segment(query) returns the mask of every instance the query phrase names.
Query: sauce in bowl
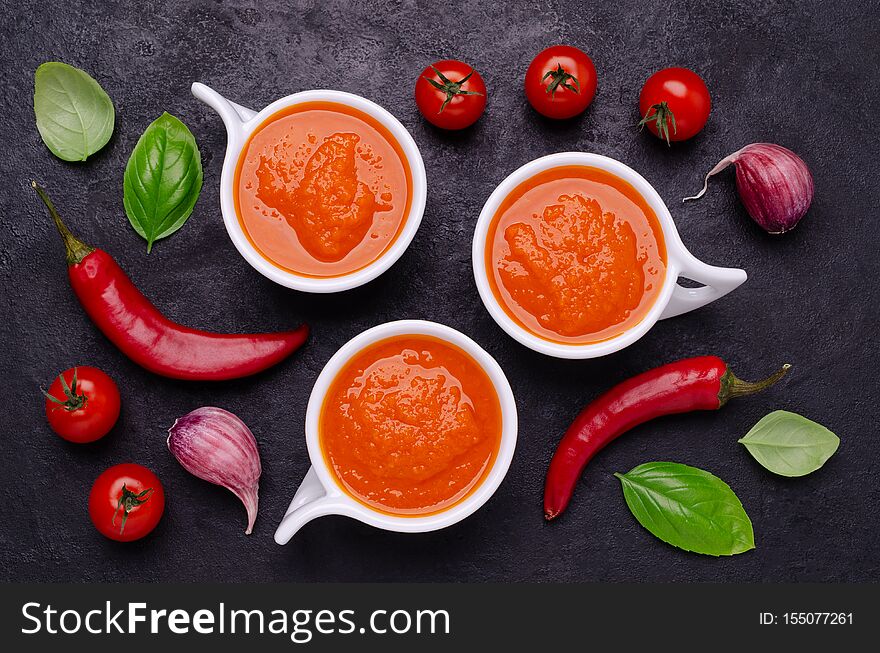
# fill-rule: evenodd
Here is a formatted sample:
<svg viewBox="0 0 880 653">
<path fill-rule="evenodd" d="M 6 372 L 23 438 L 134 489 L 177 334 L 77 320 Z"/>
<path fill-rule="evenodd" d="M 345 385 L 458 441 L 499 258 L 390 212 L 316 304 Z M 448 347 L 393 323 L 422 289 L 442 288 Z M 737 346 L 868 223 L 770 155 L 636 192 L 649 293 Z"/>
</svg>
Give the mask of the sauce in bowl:
<svg viewBox="0 0 880 653">
<path fill-rule="evenodd" d="M 522 327 L 545 340 L 567 344 L 589 344 L 613 338 L 639 323 L 655 302 L 663 285 L 666 271 L 666 249 L 659 220 L 647 202 L 628 182 L 606 171 L 589 166 L 562 166 L 543 171 L 517 186 L 500 205 L 489 226 L 485 255 L 486 272 L 494 295 L 509 317 Z"/>
<path fill-rule="evenodd" d="M 493 383 L 481 366 L 468 353 L 445 341 L 424 334 L 392 337 L 364 348 L 348 361 L 332 382 L 321 407 L 319 435 L 323 457 L 341 485 L 354 498 L 373 509 L 399 516 L 420 516 L 440 512 L 462 501 L 485 479 L 499 452 L 502 428 L 501 405 Z"/>
<path fill-rule="evenodd" d="M 245 235 L 263 257 L 279 268 L 302 276 L 333 277 L 349 274 L 370 265 L 385 253 L 400 233 L 410 210 L 413 192 L 412 174 L 401 146 L 387 128 L 365 113 L 346 105 L 330 102 L 306 102 L 288 107 L 268 117 L 253 133 L 244 147 L 237 165 L 233 188 L 235 209 Z"/>
</svg>

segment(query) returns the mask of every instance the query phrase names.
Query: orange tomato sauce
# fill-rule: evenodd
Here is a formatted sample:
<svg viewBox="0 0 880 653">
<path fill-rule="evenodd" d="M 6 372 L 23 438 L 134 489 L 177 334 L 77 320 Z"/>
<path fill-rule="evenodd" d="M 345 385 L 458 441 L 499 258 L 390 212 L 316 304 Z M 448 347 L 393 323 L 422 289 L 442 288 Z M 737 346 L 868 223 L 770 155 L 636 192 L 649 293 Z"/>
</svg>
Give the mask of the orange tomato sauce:
<svg viewBox="0 0 880 653">
<path fill-rule="evenodd" d="M 381 257 L 399 235 L 410 209 L 412 198 L 412 176 L 405 154 L 394 136 L 379 122 L 365 113 L 342 104 L 327 102 L 310 102 L 291 106 L 268 117 L 254 132 L 244 147 L 237 165 L 233 188 L 235 209 L 244 233 L 260 254 L 277 267 L 303 276 L 318 277 L 342 276 L 363 268 Z"/>
<path fill-rule="evenodd" d="M 666 270 L 666 248 L 659 220 L 647 202 L 629 183 L 606 171 L 588 166 L 560 166 L 535 175 L 515 188 L 499 206 L 488 231 L 485 263 L 492 292 L 507 314 L 522 327 L 546 340 L 569 344 L 594 343 L 617 336 L 640 322 L 654 303 L 662 287 Z"/>
<path fill-rule="evenodd" d="M 352 358 L 333 381 L 324 400 L 319 421 L 319 436 L 324 459 L 342 486 L 353 497 L 375 510 L 401 516 L 419 516 L 442 511 L 464 499 L 484 480 L 499 451 L 502 426 L 501 407 L 493 383 L 481 366 L 469 355 L 452 344 L 428 336 L 410 335 L 390 338 L 367 347 Z"/>
</svg>

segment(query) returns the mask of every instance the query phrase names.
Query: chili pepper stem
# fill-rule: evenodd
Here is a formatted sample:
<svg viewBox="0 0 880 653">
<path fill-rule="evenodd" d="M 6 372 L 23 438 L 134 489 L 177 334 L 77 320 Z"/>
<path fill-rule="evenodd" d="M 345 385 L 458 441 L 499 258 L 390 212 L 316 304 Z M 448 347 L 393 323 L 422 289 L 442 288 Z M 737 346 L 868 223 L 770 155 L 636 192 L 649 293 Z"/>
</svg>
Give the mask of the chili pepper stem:
<svg viewBox="0 0 880 653">
<path fill-rule="evenodd" d="M 64 243 L 68 265 L 74 265 L 78 264 L 87 256 L 94 251 L 94 248 L 84 243 L 73 235 L 61 219 L 46 191 L 35 181 L 32 181 L 31 185 L 37 193 L 47 208 Z"/>
<path fill-rule="evenodd" d="M 720 406 L 723 406 L 730 399 L 757 393 L 773 385 L 785 376 L 791 365 L 786 363 L 781 369 L 765 379 L 755 382 L 744 381 L 738 378 L 728 369 L 724 375 L 719 396 Z"/>
</svg>

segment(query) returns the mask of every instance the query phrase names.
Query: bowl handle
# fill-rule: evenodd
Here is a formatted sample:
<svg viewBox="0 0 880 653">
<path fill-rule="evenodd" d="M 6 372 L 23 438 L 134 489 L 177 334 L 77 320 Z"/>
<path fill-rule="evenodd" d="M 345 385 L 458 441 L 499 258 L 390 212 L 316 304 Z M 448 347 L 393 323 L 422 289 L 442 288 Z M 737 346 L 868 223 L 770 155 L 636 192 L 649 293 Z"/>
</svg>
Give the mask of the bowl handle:
<svg viewBox="0 0 880 653">
<path fill-rule="evenodd" d="M 659 318 L 664 319 L 677 316 L 701 307 L 724 296 L 745 282 L 748 276 L 743 269 L 715 267 L 704 263 L 685 250 L 684 255 L 679 262 L 681 269 L 678 274 L 687 278 L 706 285 L 701 287 L 689 288 L 676 283 L 670 300 Z"/>
<path fill-rule="evenodd" d="M 230 139 L 237 138 L 242 132 L 242 125 L 254 117 L 257 112 L 228 100 L 213 89 L 200 82 L 194 82 L 191 87 L 191 91 L 194 96 L 215 110 L 224 122 Z"/>
<path fill-rule="evenodd" d="M 338 497 L 329 496 L 315 471 L 311 466 L 294 496 L 283 519 L 276 530 L 274 537 L 277 544 L 285 545 L 301 527 L 314 518 L 341 512 Z"/>
</svg>

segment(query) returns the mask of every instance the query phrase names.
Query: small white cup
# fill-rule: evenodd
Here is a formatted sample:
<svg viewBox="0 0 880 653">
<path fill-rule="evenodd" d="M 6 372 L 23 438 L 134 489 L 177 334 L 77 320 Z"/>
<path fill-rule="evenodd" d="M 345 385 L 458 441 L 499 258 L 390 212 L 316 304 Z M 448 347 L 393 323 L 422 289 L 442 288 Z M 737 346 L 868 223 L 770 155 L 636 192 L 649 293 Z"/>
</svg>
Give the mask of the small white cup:
<svg viewBox="0 0 880 653">
<path fill-rule="evenodd" d="M 221 175 L 220 190 L 221 210 L 227 232 L 240 254 L 261 274 L 281 285 L 298 290 L 315 293 L 327 293 L 343 291 L 362 285 L 376 278 L 394 264 L 408 247 L 420 225 L 426 202 L 427 183 L 423 161 L 415 141 L 403 125 L 389 112 L 370 100 L 353 94 L 330 90 L 313 90 L 296 93 L 279 99 L 257 112 L 228 100 L 206 85 L 196 82 L 190 87 L 193 95 L 214 109 L 222 119 L 227 131 L 228 142 Z M 411 172 L 413 197 L 402 230 L 387 251 L 369 265 L 346 275 L 324 278 L 303 276 L 278 268 L 258 252 L 245 235 L 235 209 L 233 196 L 235 171 L 243 149 L 253 131 L 270 116 L 283 109 L 297 104 L 316 101 L 342 104 L 358 110 L 374 118 L 389 130 L 402 148 Z"/>
<path fill-rule="evenodd" d="M 343 346 L 328 362 L 317 379 L 308 403 L 305 425 L 305 436 L 311 466 L 290 504 L 274 536 L 278 544 L 286 544 L 303 525 L 315 518 L 328 515 L 344 515 L 385 530 L 410 533 L 438 530 L 459 522 L 476 511 L 493 495 L 508 471 L 515 449 L 518 427 L 515 400 L 508 381 L 498 363 L 473 340 L 456 330 L 433 322 L 417 320 L 402 320 L 379 325 L 361 333 Z M 343 489 L 336 475 L 327 465 L 320 445 L 319 424 L 321 409 L 327 392 L 332 382 L 353 356 L 374 343 L 388 338 L 408 335 L 422 335 L 431 336 L 452 344 L 466 352 L 481 366 L 492 382 L 501 406 L 502 428 L 499 450 L 487 475 L 463 500 L 440 512 L 423 516 L 398 516 L 378 511 L 356 500 Z"/>
<path fill-rule="evenodd" d="M 637 172 L 615 159 L 591 153 L 567 152 L 545 156 L 529 162 L 512 173 L 499 184 L 487 200 L 478 219 L 472 245 L 472 263 L 477 288 L 484 304 L 492 317 L 505 332 L 524 345 L 536 351 L 559 358 L 580 359 L 599 357 L 615 352 L 633 343 L 644 335 L 658 320 L 676 316 L 703 306 L 727 294 L 747 280 L 746 272 L 740 269 L 715 267 L 704 263 L 694 257 L 683 244 L 667 207 L 655 189 Z M 662 288 L 654 304 L 641 321 L 617 336 L 601 342 L 586 344 L 569 344 L 552 342 L 537 335 L 516 323 L 501 306 L 490 285 L 485 263 L 486 243 L 490 224 L 503 200 L 520 184 L 539 173 L 559 166 L 587 166 L 603 169 L 629 183 L 647 202 L 658 218 L 664 238 L 667 252 L 667 268 Z M 706 285 L 696 288 L 689 288 L 676 283 L 679 275 Z"/>
</svg>

